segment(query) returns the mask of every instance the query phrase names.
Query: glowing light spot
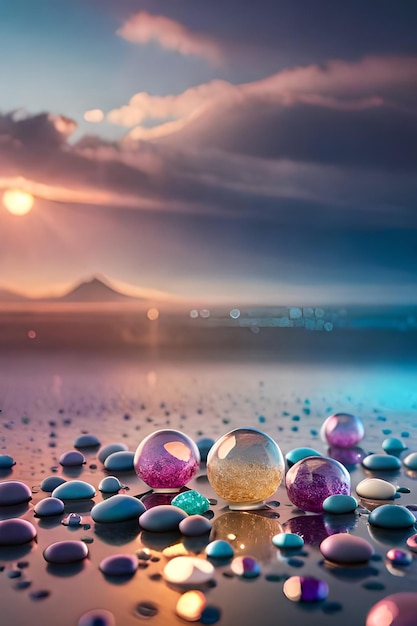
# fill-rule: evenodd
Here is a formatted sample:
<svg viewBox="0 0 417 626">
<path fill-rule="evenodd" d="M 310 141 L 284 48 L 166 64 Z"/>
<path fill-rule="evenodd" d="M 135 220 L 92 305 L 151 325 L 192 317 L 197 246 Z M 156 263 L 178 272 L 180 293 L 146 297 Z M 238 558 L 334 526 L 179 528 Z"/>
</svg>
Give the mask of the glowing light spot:
<svg viewBox="0 0 417 626">
<path fill-rule="evenodd" d="M 35 339 L 36 339 L 37 335 L 35 331 L 33 330 L 29 330 L 27 334 L 28 338 L 32 340 Z"/>
<path fill-rule="evenodd" d="M 104 114 L 102 110 L 100 109 L 92 109 L 86 111 L 83 116 L 85 121 L 92 123 L 98 123 L 102 122 L 104 118 Z"/>
<path fill-rule="evenodd" d="M 210 311 L 207 309 L 201 309 L 199 313 L 202 318 L 209 318 L 210 316 Z"/>
<path fill-rule="evenodd" d="M 239 309 L 237 308 L 235 308 L 231 310 L 229 314 L 232 319 L 237 319 L 240 317 L 241 313 Z"/>
<path fill-rule="evenodd" d="M 32 208 L 34 203 L 34 199 L 33 195 L 28 192 L 17 189 L 9 189 L 4 192 L 3 197 L 3 203 L 7 210 L 12 214 L 17 216 L 21 216 L 25 215 L 30 212 Z"/>
<path fill-rule="evenodd" d="M 198 318 L 199 315 L 197 310 L 196 309 L 192 309 L 194 310 L 191 310 L 189 314 L 190 316 L 190 318 L 194 319 Z"/>
<path fill-rule="evenodd" d="M 150 321 L 154 321 L 158 319 L 160 314 L 158 309 L 154 308 L 150 308 L 147 312 L 147 317 Z"/>
<path fill-rule="evenodd" d="M 155 371 L 151 370 L 147 373 L 146 377 L 146 381 L 149 386 L 152 386 L 156 384 L 157 380 L 157 375 Z"/>
<path fill-rule="evenodd" d="M 184 593 L 179 599 L 176 606 L 176 613 L 183 619 L 189 621 L 198 621 L 201 617 L 203 611 L 206 605 L 206 599 L 203 593 L 197 590 L 192 590 Z"/>
</svg>

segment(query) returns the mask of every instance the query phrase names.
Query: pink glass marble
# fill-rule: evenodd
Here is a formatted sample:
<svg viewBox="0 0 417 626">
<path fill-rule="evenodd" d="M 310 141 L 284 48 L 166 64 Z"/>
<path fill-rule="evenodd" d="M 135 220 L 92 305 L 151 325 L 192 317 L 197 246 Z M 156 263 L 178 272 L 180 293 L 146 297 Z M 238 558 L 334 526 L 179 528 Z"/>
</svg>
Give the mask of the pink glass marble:
<svg viewBox="0 0 417 626">
<path fill-rule="evenodd" d="M 199 469 L 200 457 L 197 445 L 186 435 L 176 430 L 164 429 L 152 433 L 139 444 L 134 457 L 134 467 L 138 476 L 155 491 L 166 492 L 174 492 L 179 490 L 187 484 Z"/>
<path fill-rule="evenodd" d="M 301 510 L 313 512 L 323 512 L 323 501 L 329 496 L 339 494 L 350 495 L 350 475 L 344 466 L 339 462 L 327 457 L 306 457 L 298 462 L 288 470 L 286 477 L 286 486 L 288 496 L 291 502 Z"/>
<path fill-rule="evenodd" d="M 340 448 L 350 448 L 357 445 L 364 438 L 364 427 L 361 419 L 354 415 L 343 413 L 337 413 L 330 416 L 324 421 L 321 430 L 322 437 L 332 446 L 336 446 Z"/>
</svg>

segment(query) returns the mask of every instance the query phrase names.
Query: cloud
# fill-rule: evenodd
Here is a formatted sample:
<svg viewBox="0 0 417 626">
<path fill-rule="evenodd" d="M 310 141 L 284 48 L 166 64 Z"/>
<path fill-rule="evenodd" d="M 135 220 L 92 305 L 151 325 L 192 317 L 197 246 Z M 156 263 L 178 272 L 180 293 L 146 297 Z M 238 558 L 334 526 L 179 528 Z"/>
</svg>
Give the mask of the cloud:
<svg viewBox="0 0 417 626">
<path fill-rule="evenodd" d="M 153 41 L 158 43 L 163 48 L 184 55 L 198 56 L 216 64 L 222 60 L 221 48 L 215 39 L 203 33 L 193 31 L 179 22 L 161 15 L 154 15 L 144 11 L 140 11 L 129 18 L 117 32 L 124 39 L 134 43 L 147 44 Z"/>
</svg>

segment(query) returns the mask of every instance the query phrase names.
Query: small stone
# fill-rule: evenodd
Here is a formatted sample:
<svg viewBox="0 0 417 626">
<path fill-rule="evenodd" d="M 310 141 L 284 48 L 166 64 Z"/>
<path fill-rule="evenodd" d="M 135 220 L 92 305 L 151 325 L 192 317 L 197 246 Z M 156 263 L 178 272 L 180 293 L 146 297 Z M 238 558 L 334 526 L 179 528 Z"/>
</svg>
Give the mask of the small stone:
<svg viewBox="0 0 417 626">
<path fill-rule="evenodd" d="M 79 620 L 78 626 L 116 626 L 116 622 L 113 614 L 109 611 L 102 609 L 94 609 L 83 614 Z"/>
<path fill-rule="evenodd" d="M 234 554 L 234 550 L 230 543 L 224 540 L 214 540 L 207 545 L 205 549 L 206 554 L 208 558 L 213 559 L 224 560 L 228 559 L 233 558 Z"/>
<path fill-rule="evenodd" d="M 89 499 L 93 498 L 96 494 L 94 487 L 89 483 L 79 480 L 74 480 L 63 483 L 52 491 L 52 497 L 58 498 L 64 501 L 69 500 L 74 500 Z"/>
<path fill-rule="evenodd" d="M 394 529 L 407 528 L 413 526 L 416 520 L 413 514 L 405 507 L 400 505 L 386 504 L 378 507 L 371 512 L 368 519 L 370 524 L 377 527 Z"/>
<path fill-rule="evenodd" d="M 356 485 L 356 492 L 359 497 L 371 500 L 389 500 L 393 498 L 396 491 L 396 487 L 387 481 L 377 478 L 366 478 Z"/>
<path fill-rule="evenodd" d="M 119 576 L 123 577 L 132 576 L 138 568 L 138 559 L 132 555 L 112 555 L 107 557 L 100 562 L 99 568 L 106 576 Z"/>
<path fill-rule="evenodd" d="M 100 440 L 95 435 L 91 434 L 84 434 L 77 437 L 74 442 L 74 448 L 87 448 L 96 447 L 100 446 Z"/>
<path fill-rule="evenodd" d="M 134 459 L 134 453 L 129 451 L 119 451 L 111 454 L 105 459 L 104 464 L 105 468 L 110 471 L 130 471 L 134 469 L 133 461 Z"/>
<path fill-rule="evenodd" d="M 75 467 L 80 466 L 86 463 L 85 457 L 77 450 L 72 450 L 74 451 L 69 451 L 62 454 L 59 459 L 59 463 L 64 467 Z"/>
<path fill-rule="evenodd" d="M 55 564 L 68 564 L 77 562 L 85 559 L 88 555 L 88 547 L 83 541 L 59 541 L 50 545 L 44 550 L 43 555 L 47 562 Z"/>
<path fill-rule="evenodd" d="M 62 520 L 62 524 L 66 526 L 76 527 L 82 524 L 82 516 L 77 513 L 70 513 L 67 517 Z"/>
<path fill-rule="evenodd" d="M 186 556 L 180 556 L 174 558 L 168 562 L 163 571 L 163 576 L 166 581 L 173 584 L 192 585 L 200 585 L 206 583 L 214 577 L 214 567 L 210 562 L 196 557 Z"/>
<path fill-rule="evenodd" d="M 320 550 L 325 558 L 333 562 L 347 564 L 359 563 L 368 561 L 372 556 L 374 552 L 372 545 L 366 540 L 358 536 L 342 533 L 328 536 L 320 545 Z"/>
<path fill-rule="evenodd" d="M 101 480 L 98 487 L 99 491 L 105 493 L 117 493 L 123 486 L 117 477 L 113 476 L 107 476 Z"/>
<path fill-rule="evenodd" d="M 387 552 L 386 557 L 390 562 L 396 566 L 401 566 L 399 567 L 407 566 L 411 564 L 413 560 L 411 553 L 402 549 L 392 548 Z"/>
<path fill-rule="evenodd" d="M 239 556 L 234 558 L 231 564 L 231 569 L 233 573 L 243 578 L 254 578 L 259 576 L 261 572 L 260 565 L 257 560 L 250 556 Z"/>
<path fill-rule="evenodd" d="M 48 497 L 50 498 L 45 498 L 39 501 L 34 508 L 34 512 L 36 516 L 41 517 L 46 517 L 63 514 L 64 510 L 64 505 L 63 501 L 57 498 L 53 497 Z"/>
<path fill-rule="evenodd" d="M 167 532 L 175 530 L 178 530 L 180 522 L 188 517 L 187 513 L 178 507 L 170 505 L 160 505 L 147 510 L 140 518 L 140 525 L 145 530 L 153 532 Z"/>
<path fill-rule="evenodd" d="M 6 481 L 0 483 L 0 506 L 12 506 L 17 504 L 21 504 L 27 502 L 32 499 L 31 491 L 23 482 L 17 481 Z"/>
<path fill-rule="evenodd" d="M 123 451 L 127 451 L 128 449 L 127 445 L 123 443 L 112 443 L 105 446 L 99 450 L 98 457 L 99 461 L 104 464 L 107 457 L 116 452 Z"/>
<path fill-rule="evenodd" d="M 401 468 L 401 461 L 396 457 L 392 455 L 388 454 L 370 454 L 363 459 L 362 464 L 366 469 L 377 471 L 393 471 L 397 470 Z"/>
<path fill-rule="evenodd" d="M 358 505 L 357 500 L 353 497 L 349 495 L 336 494 L 328 497 L 323 503 L 323 510 L 328 513 L 333 514 L 342 514 L 351 513 L 355 511 Z"/>
<path fill-rule="evenodd" d="M 272 542 L 276 547 L 284 549 L 301 549 L 304 545 L 304 539 L 300 536 L 294 533 L 280 533 L 272 537 Z"/>
<path fill-rule="evenodd" d="M 387 596 L 374 605 L 370 610 L 366 619 L 366 626 L 412 626 L 416 623 L 417 607 L 417 593 L 413 592 L 401 592 Z"/>
<path fill-rule="evenodd" d="M 205 517 L 201 515 L 191 515 L 179 522 L 179 529 L 182 534 L 190 537 L 203 535 L 210 532 L 212 528 L 211 522 Z"/>
<path fill-rule="evenodd" d="M 210 504 L 208 499 L 202 494 L 195 490 L 190 490 L 178 494 L 171 500 L 171 505 L 178 507 L 190 515 L 201 514 L 205 512 L 210 508 Z"/>
<path fill-rule="evenodd" d="M 140 500 L 132 496 L 121 494 L 117 494 L 93 506 L 91 512 L 91 516 L 94 521 L 100 523 L 107 523 L 127 521 L 128 520 L 138 518 L 146 511 L 145 507 Z"/>
<path fill-rule="evenodd" d="M 285 456 L 287 463 L 288 467 L 292 467 L 295 463 L 309 456 L 322 456 L 322 454 L 316 450 L 311 448 L 305 447 L 298 447 L 300 448 L 295 448 L 289 451 Z"/>
<path fill-rule="evenodd" d="M 289 578 L 284 582 L 283 591 L 286 597 L 293 602 L 316 602 L 324 600 L 327 596 L 329 591 L 329 587 L 325 581 L 311 577 L 294 576 Z"/>
<path fill-rule="evenodd" d="M 66 480 L 60 476 L 52 475 L 47 477 L 46 477 L 42 482 L 40 486 L 42 491 L 46 492 L 50 492 L 54 491 L 57 487 L 66 482 Z"/>
<path fill-rule="evenodd" d="M 413 452 L 405 457 L 403 461 L 405 467 L 410 470 L 415 471 L 417 470 L 417 452 Z"/>
<path fill-rule="evenodd" d="M 413 552 L 417 552 L 417 534 L 414 534 L 408 538 L 406 542 L 408 548 Z"/>
<path fill-rule="evenodd" d="M 21 545 L 31 542 L 36 536 L 36 529 L 34 525 L 27 521 L 22 519 L 9 519 L 0 521 L 0 545 L 7 546 Z"/>
<path fill-rule="evenodd" d="M 389 454 L 393 453 L 397 453 L 402 451 L 406 449 L 407 447 L 400 439 L 392 437 L 390 437 L 383 440 L 382 446 L 383 450 Z"/>
<path fill-rule="evenodd" d="M 0 469 L 9 469 L 16 464 L 16 462 L 11 456 L 4 454 L 0 454 Z"/>
<path fill-rule="evenodd" d="M 203 593 L 197 590 L 192 590 L 186 592 L 180 596 L 176 606 L 176 614 L 181 618 L 187 621 L 196 621 L 200 620 L 203 611 L 206 605 L 206 599 Z"/>
</svg>

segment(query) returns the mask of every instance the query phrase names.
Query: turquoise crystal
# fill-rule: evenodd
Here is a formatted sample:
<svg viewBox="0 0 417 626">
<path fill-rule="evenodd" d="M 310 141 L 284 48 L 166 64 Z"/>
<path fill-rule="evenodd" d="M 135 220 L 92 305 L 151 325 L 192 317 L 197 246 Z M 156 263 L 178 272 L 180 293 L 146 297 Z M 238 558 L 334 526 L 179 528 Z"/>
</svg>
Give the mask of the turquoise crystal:
<svg viewBox="0 0 417 626">
<path fill-rule="evenodd" d="M 181 509 L 190 515 L 201 514 L 205 512 L 209 509 L 210 505 L 208 499 L 196 490 L 191 490 L 184 492 L 180 493 L 173 498 L 170 504 Z"/>
</svg>

